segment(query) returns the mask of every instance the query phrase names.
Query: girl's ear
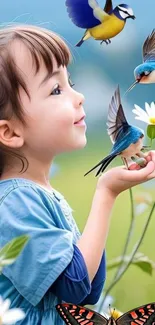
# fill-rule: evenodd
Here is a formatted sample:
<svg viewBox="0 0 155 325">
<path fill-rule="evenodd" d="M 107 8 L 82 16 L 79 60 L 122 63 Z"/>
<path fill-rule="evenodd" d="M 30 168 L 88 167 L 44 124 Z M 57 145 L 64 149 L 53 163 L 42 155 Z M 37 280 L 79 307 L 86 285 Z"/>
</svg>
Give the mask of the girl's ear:
<svg viewBox="0 0 155 325">
<path fill-rule="evenodd" d="M 0 143 L 1 143 L 7 147 L 14 148 L 14 149 L 23 147 L 24 142 L 23 136 L 22 134 L 22 130 L 20 127 L 16 127 L 11 121 L 5 120 L 0 120 Z"/>
</svg>

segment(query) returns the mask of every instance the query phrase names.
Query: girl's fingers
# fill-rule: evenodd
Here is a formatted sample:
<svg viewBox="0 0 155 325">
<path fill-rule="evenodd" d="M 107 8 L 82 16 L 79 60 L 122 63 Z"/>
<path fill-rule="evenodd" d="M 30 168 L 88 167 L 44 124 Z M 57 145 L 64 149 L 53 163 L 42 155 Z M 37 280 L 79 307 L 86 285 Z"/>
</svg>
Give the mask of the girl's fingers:
<svg viewBox="0 0 155 325">
<path fill-rule="evenodd" d="M 144 158 L 148 161 L 147 162 L 151 161 L 151 160 L 155 162 L 155 151 L 150 151 L 146 157 Z"/>
<path fill-rule="evenodd" d="M 129 180 L 127 181 L 132 181 L 136 183 L 137 182 L 142 182 L 148 180 L 146 179 L 151 179 L 155 177 L 155 163 L 153 161 L 149 161 L 145 168 L 140 168 L 140 170 L 133 170 L 132 172 L 125 170 L 124 171 L 122 170 L 124 174 L 124 179 Z"/>
<path fill-rule="evenodd" d="M 134 163 L 129 166 L 129 170 L 139 170 L 140 168 L 140 166 L 138 164 Z"/>
</svg>

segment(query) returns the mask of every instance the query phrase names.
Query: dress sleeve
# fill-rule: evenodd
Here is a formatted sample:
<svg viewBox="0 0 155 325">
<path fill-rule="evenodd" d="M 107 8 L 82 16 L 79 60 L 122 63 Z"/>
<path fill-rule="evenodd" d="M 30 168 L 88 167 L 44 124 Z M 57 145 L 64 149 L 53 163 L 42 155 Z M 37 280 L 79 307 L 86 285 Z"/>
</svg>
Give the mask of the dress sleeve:
<svg viewBox="0 0 155 325">
<path fill-rule="evenodd" d="M 101 294 L 104 287 L 104 285 L 106 278 L 106 254 L 104 250 L 102 257 L 98 270 L 91 284 L 92 285 L 90 294 L 81 302 L 81 305 L 93 305 L 97 303 L 99 299 Z"/>
<path fill-rule="evenodd" d="M 85 297 L 89 295 L 91 291 L 91 285 L 88 274 L 86 265 L 83 257 L 79 249 L 75 244 L 74 246 L 74 250 L 73 257 L 71 261 L 66 268 L 61 274 L 51 288 L 51 289 L 59 298 L 61 300 L 72 303 L 77 304 L 81 304 L 81 303 L 85 298 Z"/>
<path fill-rule="evenodd" d="M 31 187 L 26 187 L 22 186 L 12 190 L 4 199 L 0 206 L 1 223 L 0 228 L 0 246 L 2 247 L 9 241 L 18 236 L 25 234 L 29 235 L 30 239 L 14 263 L 6 267 L 4 267 L 2 272 L 12 283 L 19 293 L 33 305 L 37 305 L 47 291 L 71 261 L 73 256 L 73 237 L 72 232 L 65 229 L 57 228 L 54 221 L 54 207 L 53 210 L 53 216 L 44 204 L 39 194 Z"/>
<path fill-rule="evenodd" d="M 64 300 L 66 302 L 70 302 L 76 304 L 84 305 L 89 304 L 93 305 L 97 303 L 102 292 L 105 280 L 106 274 L 106 267 L 105 250 L 104 252 L 97 272 L 92 282 L 90 282 L 86 265 L 82 254 L 78 247 L 74 244 L 74 250 L 73 257 L 71 261 L 66 268 L 61 274 L 51 288 L 55 294 L 59 297 L 60 300 Z"/>
</svg>

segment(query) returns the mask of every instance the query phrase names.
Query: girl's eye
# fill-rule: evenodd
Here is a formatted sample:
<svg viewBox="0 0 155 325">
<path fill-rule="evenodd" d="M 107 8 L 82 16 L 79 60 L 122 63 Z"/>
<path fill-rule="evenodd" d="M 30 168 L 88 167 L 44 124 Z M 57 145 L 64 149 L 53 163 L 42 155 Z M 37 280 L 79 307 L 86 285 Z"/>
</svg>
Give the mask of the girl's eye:
<svg viewBox="0 0 155 325">
<path fill-rule="evenodd" d="M 57 84 L 51 93 L 51 95 L 60 95 L 61 94 L 61 90 L 59 85 Z"/>
</svg>

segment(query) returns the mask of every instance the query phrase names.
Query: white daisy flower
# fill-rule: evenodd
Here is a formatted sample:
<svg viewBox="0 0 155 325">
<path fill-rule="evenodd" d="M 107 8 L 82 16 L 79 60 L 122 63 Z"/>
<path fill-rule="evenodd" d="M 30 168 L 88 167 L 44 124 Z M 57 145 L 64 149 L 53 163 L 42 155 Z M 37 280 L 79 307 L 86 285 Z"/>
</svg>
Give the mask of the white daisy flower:
<svg viewBox="0 0 155 325">
<path fill-rule="evenodd" d="M 150 105 L 147 103 L 145 103 L 145 110 L 144 110 L 137 105 L 134 105 L 135 107 L 136 108 L 131 111 L 138 116 L 134 118 L 140 120 L 148 124 L 149 125 L 155 125 L 155 104 L 153 101 Z"/>
<path fill-rule="evenodd" d="M 116 319 L 122 315 L 122 312 L 118 311 L 117 309 L 111 308 L 112 303 L 113 305 L 114 299 L 112 296 L 108 295 L 105 299 L 103 304 L 103 296 L 101 296 L 98 302 L 94 307 L 95 311 L 99 312 L 102 315 L 108 319 L 112 316 L 113 316 L 115 320 Z"/>
<path fill-rule="evenodd" d="M 20 320 L 21 320 L 25 317 L 25 313 L 20 309 L 18 308 L 14 308 L 9 310 L 9 309 L 11 302 L 9 299 L 7 299 L 4 301 L 0 295 L 0 325 L 11 325 L 15 323 Z"/>
</svg>

